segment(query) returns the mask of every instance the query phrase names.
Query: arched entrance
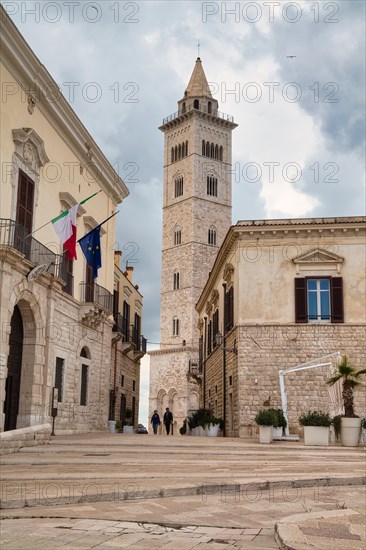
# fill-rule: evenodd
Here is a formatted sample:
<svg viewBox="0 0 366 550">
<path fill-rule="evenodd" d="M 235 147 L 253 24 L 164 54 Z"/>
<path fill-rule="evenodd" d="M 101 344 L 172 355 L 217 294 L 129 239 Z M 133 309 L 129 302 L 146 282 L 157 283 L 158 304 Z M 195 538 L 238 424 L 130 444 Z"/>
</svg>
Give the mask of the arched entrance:
<svg viewBox="0 0 366 550">
<path fill-rule="evenodd" d="M 11 329 L 9 341 L 9 353 L 7 366 L 8 370 L 5 389 L 6 392 L 4 406 L 4 412 L 5 416 L 4 423 L 4 431 L 16 429 L 19 404 L 21 373 L 23 350 L 23 336 L 24 334 L 22 317 L 18 306 L 15 306 L 11 321 Z"/>
</svg>

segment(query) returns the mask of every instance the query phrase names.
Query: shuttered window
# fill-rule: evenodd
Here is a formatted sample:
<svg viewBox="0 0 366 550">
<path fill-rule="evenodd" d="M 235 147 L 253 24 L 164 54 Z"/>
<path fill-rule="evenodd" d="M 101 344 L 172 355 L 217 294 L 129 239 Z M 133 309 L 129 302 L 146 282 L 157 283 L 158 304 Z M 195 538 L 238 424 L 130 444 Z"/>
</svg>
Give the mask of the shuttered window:
<svg viewBox="0 0 366 550">
<path fill-rule="evenodd" d="M 344 323 L 343 293 L 343 281 L 341 277 L 325 277 L 309 278 L 295 278 L 295 323 L 322 322 L 329 321 L 333 323 Z"/>
<path fill-rule="evenodd" d="M 16 222 L 27 230 L 28 234 L 32 232 L 33 215 L 34 193 L 34 183 L 25 173 L 20 170 L 19 173 L 18 190 L 17 205 Z"/>
</svg>

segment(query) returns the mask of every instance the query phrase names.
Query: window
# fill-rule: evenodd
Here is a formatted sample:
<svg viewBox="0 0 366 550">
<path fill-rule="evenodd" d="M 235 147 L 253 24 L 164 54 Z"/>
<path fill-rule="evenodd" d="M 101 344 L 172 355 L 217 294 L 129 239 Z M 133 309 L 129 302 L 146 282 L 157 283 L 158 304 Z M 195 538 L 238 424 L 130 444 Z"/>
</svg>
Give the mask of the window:
<svg viewBox="0 0 366 550">
<path fill-rule="evenodd" d="M 233 378 L 231 374 L 229 377 L 229 385 L 232 386 L 232 384 Z"/>
<path fill-rule="evenodd" d="M 233 326 L 234 322 L 234 290 L 232 285 L 229 290 L 225 293 L 225 327 L 225 333 L 229 331 Z"/>
<path fill-rule="evenodd" d="M 194 109 L 199 109 L 199 100 L 197 99 L 195 99 L 193 105 Z"/>
<path fill-rule="evenodd" d="M 121 387 L 125 386 L 124 385 L 124 376 L 122 373 L 121 378 Z"/>
<path fill-rule="evenodd" d="M 64 359 L 57 357 L 56 358 L 55 383 L 54 385 L 58 390 L 58 402 L 62 402 L 63 397 L 62 393 L 63 385 L 63 379 L 64 363 Z"/>
<path fill-rule="evenodd" d="M 136 382 L 137 381 L 133 380 L 133 386 L 132 391 L 135 391 L 136 389 Z"/>
<path fill-rule="evenodd" d="M 178 290 L 180 287 L 180 281 L 179 272 L 175 272 L 174 274 L 173 285 L 174 290 Z"/>
<path fill-rule="evenodd" d="M 212 112 L 212 104 L 209 100 L 208 105 L 208 113 L 211 114 Z"/>
<path fill-rule="evenodd" d="M 216 229 L 213 227 L 211 227 L 208 231 L 208 244 L 211 245 L 216 245 Z"/>
<path fill-rule="evenodd" d="M 186 111 L 186 104 L 187 103 L 183 102 L 182 107 L 182 113 L 185 113 Z"/>
<path fill-rule="evenodd" d="M 207 176 L 207 195 L 213 196 L 217 197 L 217 178 L 216 178 L 212 176 Z"/>
<path fill-rule="evenodd" d="M 181 229 L 177 227 L 174 232 L 174 245 L 180 245 L 181 243 Z"/>
<path fill-rule="evenodd" d="M 28 234 L 32 232 L 33 215 L 34 193 L 34 183 L 25 173 L 20 170 L 19 172 L 18 189 L 17 207 L 16 216 L 16 222 L 20 225 L 25 228 Z"/>
<path fill-rule="evenodd" d="M 183 195 L 183 177 L 181 176 L 179 177 L 178 177 L 174 180 L 175 198 L 176 198 Z"/>
<path fill-rule="evenodd" d="M 297 323 L 318 322 L 344 323 L 343 298 L 343 279 L 340 277 L 308 277 L 306 278 L 295 278 L 295 320 Z"/>
<path fill-rule="evenodd" d="M 179 336 L 179 319 L 175 318 L 173 318 L 173 336 Z"/>
<path fill-rule="evenodd" d="M 207 328 L 207 355 L 209 355 L 212 351 L 212 322 L 211 319 L 208 323 Z"/>
<path fill-rule="evenodd" d="M 129 341 L 129 337 L 130 319 L 130 306 L 126 300 L 123 303 L 123 331 L 124 341 Z"/>
<path fill-rule="evenodd" d="M 83 406 L 87 405 L 87 399 L 88 379 L 88 365 L 82 364 L 81 381 L 80 401 L 80 405 L 84 405 Z"/>
<path fill-rule="evenodd" d="M 219 311 L 220 310 L 216 309 L 213 315 L 213 325 L 212 323 L 213 329 L 213 347 L 216 347 L 216 335 L 219 331 Z"/>
</svg>

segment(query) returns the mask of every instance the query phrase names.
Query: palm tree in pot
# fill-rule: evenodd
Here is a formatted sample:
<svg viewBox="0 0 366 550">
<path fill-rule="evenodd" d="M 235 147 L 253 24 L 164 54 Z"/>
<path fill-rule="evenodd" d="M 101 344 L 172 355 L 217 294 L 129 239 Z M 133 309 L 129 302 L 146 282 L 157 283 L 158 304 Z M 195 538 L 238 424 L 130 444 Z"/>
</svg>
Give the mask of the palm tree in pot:
<svg viewBox="0 0 366 550">
<path fill-rule="evenodd" d="M 355 414 L 354 407 L 354 389 L 361 384 L 359 377 L 366 374 L 366 369 L 357 370 L 347 362 L 347 356 L 343 356 L 341 363 L 337 365 L 335 374 L 327 380 L 327 384 L 333 385 L 340 380 L 342 381 L 342 395 L 344 407 L 344 415 L 341 419 L 341 441 L 344 446 L 357 446 L 361 427 L 361 419 Z"/>
</svg>

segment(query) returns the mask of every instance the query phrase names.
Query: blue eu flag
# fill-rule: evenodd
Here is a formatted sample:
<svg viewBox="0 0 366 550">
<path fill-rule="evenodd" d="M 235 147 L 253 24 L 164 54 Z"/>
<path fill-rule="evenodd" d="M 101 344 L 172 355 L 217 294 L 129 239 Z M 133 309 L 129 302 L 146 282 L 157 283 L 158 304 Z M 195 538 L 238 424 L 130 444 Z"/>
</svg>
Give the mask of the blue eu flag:
<svg viewBox="0 0 366 550">
<path fill-rule="evenodd" d="M 87 262 L 91 266 L 93 270 L 93 276 L 95 280 L 98 275 L 98 270 L 102 265 L 101 258 L 100 235 L 100 225 L 94 229 L 83 237 L 78 241 L 81 247 Z"/>
</svg>

